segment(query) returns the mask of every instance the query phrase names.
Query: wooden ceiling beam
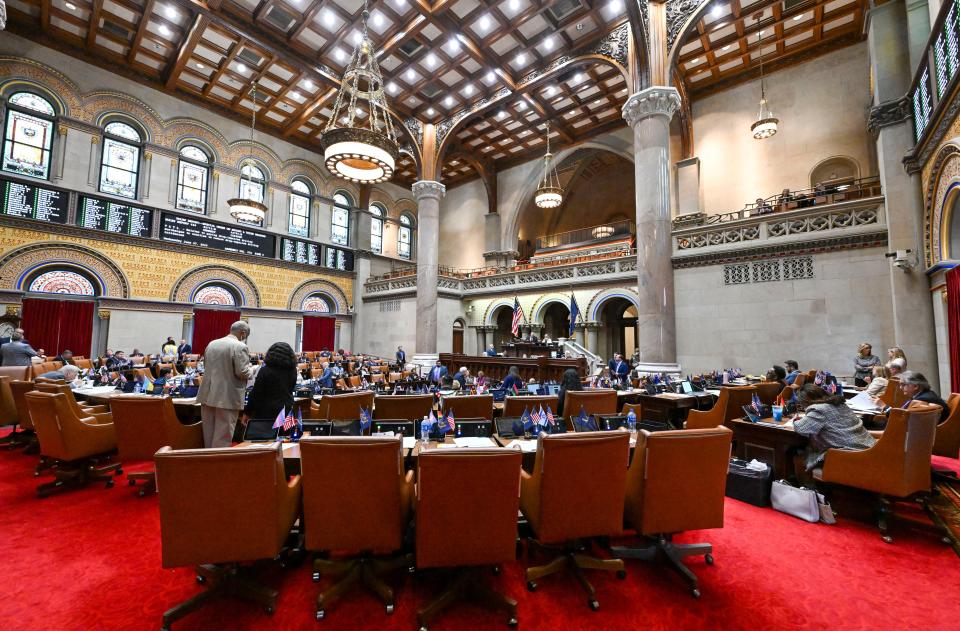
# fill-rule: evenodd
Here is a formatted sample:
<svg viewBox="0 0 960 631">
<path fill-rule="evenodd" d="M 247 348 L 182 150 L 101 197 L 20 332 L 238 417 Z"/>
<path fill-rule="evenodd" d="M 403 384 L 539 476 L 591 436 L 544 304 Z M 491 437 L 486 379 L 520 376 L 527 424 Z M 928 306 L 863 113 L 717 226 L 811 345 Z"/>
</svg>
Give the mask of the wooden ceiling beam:
<svg viewBox="0 0 960 631">
<path fill-rule="evenodd" d="M 100 18 L 103 6 L 103 0 L 93 0 L 91 14 L 86 39 L 86 47 L 92 47 L 95 43 L 99 28 Z"/>
<path fill-rule="evenodd" d="M 175 86 L 179 75 L 188 62 L 205 29 L 209 22 L 209 18 L 205 14 L 198 13 L 193 16 L 192 24 L 187 36 L 186 40 L 181 46 L 175 59 L 164 74 L 164 85 L 167 90 L 172 90 Z"/>
<path fill-rule="evenodd" d="M 133 63 L 147 31 L 147 27 L 156 2 L 156 0 L 148 0 L 141 15 L 138 26 L 129 51 L 127 58 L 128 63 Z"/>
<path fill-rule="evenodd" d="M 242 38 L 236 41 L 230 50 L 227 55 L 219 65 L 210 79 L 204 87 L 202 93 L 204 97 L 208 96 L 213 88 L 229 67 L 245 44 Z"/>
<path fill-rule="evenodd" d="M 305 107 L 284 127 L 282 133 L 283 137 L 288 137 L 295 132 L 317 112 L 323 108 L 327 102 L 333 98 L 338 91 L 336 88 L 330 88 L 321 96 L 314 97 L 312 100 L 305 103 Z"/>
</svg>

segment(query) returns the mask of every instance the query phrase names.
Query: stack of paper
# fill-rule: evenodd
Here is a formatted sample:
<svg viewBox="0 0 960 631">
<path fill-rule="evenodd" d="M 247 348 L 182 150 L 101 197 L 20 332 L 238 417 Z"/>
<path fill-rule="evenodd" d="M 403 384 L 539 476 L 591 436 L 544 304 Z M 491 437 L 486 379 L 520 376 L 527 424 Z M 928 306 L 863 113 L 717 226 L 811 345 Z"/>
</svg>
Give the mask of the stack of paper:
<svg viewBox="0 0 960 631">
<path fill-rule="evenodd" d="M 461 437 L 459 438 L 455 438 L 454 441 L 457 447 L 478 448 L 489 448 L 497 446 L 491 438 L 485 437 Z"/>
</svg>

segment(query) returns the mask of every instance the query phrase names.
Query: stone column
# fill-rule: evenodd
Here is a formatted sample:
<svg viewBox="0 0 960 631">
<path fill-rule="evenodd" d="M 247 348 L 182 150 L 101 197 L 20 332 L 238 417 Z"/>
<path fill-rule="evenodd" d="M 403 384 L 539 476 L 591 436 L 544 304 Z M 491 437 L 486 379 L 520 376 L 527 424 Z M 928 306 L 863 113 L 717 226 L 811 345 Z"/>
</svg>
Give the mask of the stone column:
<svg viewBox="0 0 960 631">
<path fill-rule="evenodd" d="M 598 350 L 598 331 L 600 324 L 599 322 L 586 322 L 584 326 L 586 330 L 586 342 L 585 347 L 593 353 L 599 355 Z"/>
<path fill-rule="evenodd" d="M 485 332 L 485 328 L 483 325 L 475 326 L 476 335 L 477 355 L 482 355 L 486 348 Z"/>
<path fill-rule="evenodd" d="M 440 201 L 445 194 L 445 187 L 439 181 L 421 180 L 412 184 L 412 192 L 418 204 L 417 231 L 417 252 L 416 337 L 414 362 L 424 366 L 432 366 L 437 357 L 437 307 L 438 275 L 439 223 Z"/>
<path fill-rule="evenodd" d="M 638 335 L 641 361 L 645 363 L 674 363 L 676 359 L 676 343 L 673 271 L 671 261 L 671 225 L 669 133 L 670 120 L 680 105 L 679 92 L 673 87 L 653 86 L 629 97 L 622 110 L 623 116 L 634 131 L 637 255 L 637 288 L 639 296 L 638 321 Z"/>
</svg>

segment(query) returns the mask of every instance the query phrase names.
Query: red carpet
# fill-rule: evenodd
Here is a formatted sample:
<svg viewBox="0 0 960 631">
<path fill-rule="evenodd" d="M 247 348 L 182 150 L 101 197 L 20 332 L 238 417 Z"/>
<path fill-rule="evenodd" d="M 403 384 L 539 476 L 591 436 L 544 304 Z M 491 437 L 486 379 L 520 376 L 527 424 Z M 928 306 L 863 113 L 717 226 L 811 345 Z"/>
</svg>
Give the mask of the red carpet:
<svg viewBox="0 0 960 631">
<path fill-rule="evenodd" d="M 774 511 L 728 500 L 725 529 L 685 535 L 683 540 L 714 542 L 716 565 L 708 568 L 700 558 L 690 563 L 701 578 L 702 599 L 693 600 L 680 580 L 664 568 L 628 561 L 629 578 L 622 582 L 611 575 L 592 573 L 599 592 L 600 612 L 591 612 L 573 580 L 557 577 L 543 580 L 536 594 L 525 591 L 520 562 L 505 568 L 497 584 L 518 600 L 521 629 L 825 629 L 877 629 L 891 625 L 929 629 L 960 629 L 957 600 L 960 581 L 960 562 L 949 546 L 924 533 L 897 530 L 894 545 L 884 544 L 871 526 L 842 519 L 836 526 L 812 525 Z M 42 500 L 35 498 L 34 457 L 4 451 L 0 453 L 0 540 L 4 541 L 0 564 L 4 585 L 3 628 L 36 630 L 157 629 L 164 610 L 199 591 L 190 569 L 161 569 L 157 497 L 139 499 L 124 481 L 108 491 L 99 484 Z M 323 624 L 314 620 L 315 587 L 306 564 L 294 570 L 277 570 L 270 578 L 282 594 L 273 617 L 249 604 L 224 599 L 174 625 L 174 629 L 345 629 L 368 628 L 408 630 L 415 628 L 414 611 L 441 587 L 437 579 L 397 575 L 397 611 L 389 618 L 378 603 L 360 591 L 348 596 L 329 612 Z M 451 609 L 432 629 L 506 629 L 503 618 L 468 607 Z"/>
</svg>

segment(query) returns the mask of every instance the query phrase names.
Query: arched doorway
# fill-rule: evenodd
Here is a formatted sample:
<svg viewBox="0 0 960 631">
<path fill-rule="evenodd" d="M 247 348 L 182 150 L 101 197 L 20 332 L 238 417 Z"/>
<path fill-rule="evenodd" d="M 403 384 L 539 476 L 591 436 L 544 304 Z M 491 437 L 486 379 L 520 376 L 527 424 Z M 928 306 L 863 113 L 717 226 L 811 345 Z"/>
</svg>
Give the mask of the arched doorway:
<svg viewBox="0 0 960 631">
<path fill-rule="evenodd" d="M 604 303 L 600 312 L 601 329 L 598 341 L 600 354 L 607 359 L 612 358 L 614 353 L 620 353 L 627 359 L 631 359 L 638 345 L 637 330 L 637 312 L 633 304 L 624 298 L 612 298 Z"/>
<path fill-rule="evenodd" d="M 460 319 L 456 319 L 453 324 L 452 339 L 452 353 L 457 354 L 463 354 L 464 350 L 464 322 Z"/>
<path fill-rule="evenodd" d="M 492 342 L 497 350 L 502 350 L 504 345 L 512 341 L 513 337 L 511 330 L 513 318 L 513 311 L 511 307 L 507 305 L 503 305 L 494 312 L 492 320 L 496 325 L 496 329 L 493 333 L 493 338 Z"/>
<path fill-rule="evenodd" d="M 543 319 L 544 327 L 542 337 L 549 337 L 554 340 L 561 338 L 565 338 L 569 336 L 569 320 L 570 312 L 568 307 L 560 302 L 554 302 L 546 306 L 543 313 Z"/>
</svg>

